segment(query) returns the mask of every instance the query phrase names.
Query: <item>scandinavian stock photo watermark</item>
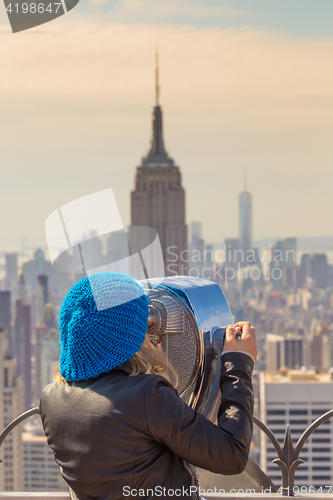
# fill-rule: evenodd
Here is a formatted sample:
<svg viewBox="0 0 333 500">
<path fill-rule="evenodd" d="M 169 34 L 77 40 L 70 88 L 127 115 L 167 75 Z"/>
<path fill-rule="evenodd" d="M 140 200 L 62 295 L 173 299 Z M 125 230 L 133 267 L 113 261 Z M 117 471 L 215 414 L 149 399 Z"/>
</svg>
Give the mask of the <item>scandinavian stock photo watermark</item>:
<svg viewBox="0 0 333 500">
<path fill-rule="evenodd" d="M 231 281 L 250 278 L 255 281 L 264 280 L 281 280 L 283 276 L 283 268 L 293 269 L 296 265 L 296 251 L 292 249 L 284 251 L 274 248 L 270 245 L 266 250 L 260 251 L 257 249 L 249 249 L 245 251 L 240 249 L 235 250 L 225 245 L 224 245 L 215 251 L 210 249 L 201 251 L 197 249 L 188 250 L 186 249 L 179 252 L 177 246 L 168 246 L 166 254 L 166 270 L 168 275 L 175 275 L 179 274 L 206 279 L 219 280 L 227 283 Z"/>
</svg>

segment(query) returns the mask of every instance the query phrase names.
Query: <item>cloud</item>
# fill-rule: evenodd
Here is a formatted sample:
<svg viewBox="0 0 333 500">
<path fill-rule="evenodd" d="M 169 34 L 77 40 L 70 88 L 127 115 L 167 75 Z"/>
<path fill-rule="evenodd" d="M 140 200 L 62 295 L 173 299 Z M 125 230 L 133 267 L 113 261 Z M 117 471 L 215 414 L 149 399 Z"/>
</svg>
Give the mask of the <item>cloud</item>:
<svg viewBox="0 0 333 500">
<path fill-rule="evenodd" d="M 100 17 L 108 15 L 111 22 L 130 23 L 140 24 L 145 23 L 155 23 L 188 24 L 201 25 L 206 22 L 216 24 L 235 18 L 239 18 L 242 16 L 252 16 L 250 12 L 244 9 L 238 9 L 216 3 L 212 0 L 203 2 L 200 0 L 168 0 L 167 2 L 163 0 L 80 0 L 80 3 L 75 12 L 76 17 L 79 13 L 89 13 L 90 17 L 93 14 Z M 7 17 L 4 7 L 0 12 L 0 22 L 7 22 Z"/>
<path fill-rule="evenodd" d="M 2 206 L 11 207 L 11 219 L 3 218 L 4 232 L 23 235 L 27 227 L 41 234 L 45 217 L 59 206 L 76 198 L 107 187 L 113 187 L 125 222 L 129 220 L 129 193 L 133 186 L 134 171 L 150 141 L 150 114 L 154 99 L 154 50 L 157 42 L 160 50 L 161 101 L 163 108 L 166 145 L 172 155 L 181 166 L 187 194 L 187 211 L 189 219 L 203 220 L 211 240 L 237 233 L 236 198 L 241 185 L 243 166 L 248 166 L 250 188 L 255 188 L 255 209 L 260 231 L 255 229 L 255 237 L 278 234 L 327 234 L 331 227 L 319 214 L 332 212 L 330 189 L 332 184 L 331 145 L 333 122 L 333 76 L 331 68 L 333 53 L 333 39 L 294 38 L 290 36 L 246 27 L 240 29 L 196 28 L 189 26 L 111 23 L 108 15 L 105 20 L 89 19 L 78 11 L 75 16 L 70 14 L 52 23 L 55 32 L 36 36 L 10 35 L 0 46 L 2 77 L 0 81 L 0 103 L 3 124 L 1 138 L 2 183 L 0 187 Z M 316 203 L 309 203 L 315 192 Z M 297 198 L 297 213 L 292 212 Z M 25 209 L 20 212 L 15 208 L 22 205 Z M 221 215 L 228 206 L 228 216 Z"/>
<path fill-rule="evenodd" d="M 195 18 L 214 18 L 215 22 L 219 18 L 239 16 L 249 13 L 243 9 L 236 9 L 224 5 L 204 3 L 196 1 L 182 0 L 169 0 L 166 2 L 163 0 L 124 0 L 117 3 L 115 7 L 112 9 L 113 13 L 117 20 L 135 20 L 136 22 L 143 19 L 147 22 L 152 22 L 158 20 L 166 22 L 172 18 L 181 18 L 185 16 L 189 23 Z M 90 0 L 90 2 L 102 1 L 104 0 Z"/>
<path fill-rule="evenodd" d="M 195 111 L 210 110 L 210 121 L 227 121 L 232 128 L 236 124 L 234 111 L 246 120 L 253 116 L 252 128 L 303 126 L 332 123 L 333 75 L 330 62 L 333 55 L 333 39 L 303 39 L 249 28 L 229 29 L 142 25 L 111 24 L 106 21 L 88 20 L 84 17 L 73 21 L 73 18 L 54 21 L 55 33 L 46 34 L 42 37 L 26 37 L 22 44 L 22 36 L 8 37 L 0 49 L 4 77 L 0 81 L 0 101 L 5 108 L 11 103 L 15 114 L 34 105 L 41 106 L 45 103 L 65 113 L 90 110 L 100 113 L 110 105 L 126 113 L 126 109 L 132 108 L 134 117 L 150 100 L 153 87 L 153 70 L 155 43 L 160 46 L 162 99 L 173 109 L 183 106 L 183 121 Z M 61 101 L 67 106 L 62 110 Z"/>
</svg>

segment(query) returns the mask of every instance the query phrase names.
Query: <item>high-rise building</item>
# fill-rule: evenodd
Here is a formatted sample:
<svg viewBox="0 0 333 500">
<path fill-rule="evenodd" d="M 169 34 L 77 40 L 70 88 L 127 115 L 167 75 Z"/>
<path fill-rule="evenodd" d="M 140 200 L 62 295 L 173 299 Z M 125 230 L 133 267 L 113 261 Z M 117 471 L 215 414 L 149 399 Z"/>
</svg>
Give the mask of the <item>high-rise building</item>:
<svg viewBox="0 0 333 500">
<path fill-rule="evenodd" d="M 4 365 L 4 360 L 6 356 L 6 352 L 7 346 L 5 345 L 7 332 L 5 328 L 0 327 L 0 396 L 1 400 L 0 413 L 0 427 L 1 433 L 5 426 L 4 421 L 4 411 L 2 410 L 3 404 L 3 395 L 5 380 L 5 372 L 3 367 Z M 5 477 L 3 464 L 0 463 L 0 491 L 4 489 L 4 479 Z M 0 451 L 0 459 L 3 460 L 3 447 Z M 9 344 L 8 347 L 9 350 Z"/>
<path fill-rule="evenodd" d="M 34 253 L 33 259 L 24 263 L 23 266 L 23 270 L 25 278 L 25 282 L 29 290 L 35 290 L 37 283 L 37 275 L 45 275 L 57 277 L 69 277 L 64 273 L 57 273 L 53 270 L 51 262 L 45 259 L 45 255 L 43 250 L 39 248 Z"/>
<path fill-rule="evenodd" d="M 197 239 L 201 239 L 202 237 L 202 223 L 197 221 L 194 221 L 190 223 L 191 237 L 191 242 L 195 241 Z"/>
<path fill-rule="evenodd" d="M 284 336 L 280 335 L 270 334 L 266 334 L 267 354 L 267 370 L 277 370 L 281 367 L 285 367 L 293 369 L 300 368 L 304 365 L 304 338 L 298 335 L 289 333 Z"/>
<path fill-rule="evenodd" d="M 297 238 L 287 238 L 283 240 L 278 240 L 272 248 L 272 254 L 273 262 L 278 263 L 283 267 L 292 268 L 296 268 L 296 260 L 297 242 Z"/>
<path fill-rule="evenodd" d="M 112 263 L 112 270 L 116 272 L 124 272 L 130 274 L 129 252 L 129 246 L 128 235 L 125 230 L 118 230 L 110 233 L 107 238 L 106 243 L 106 263 Z"/>
<path fill-rule="evenodd" d="M 37 284 L 35 297 L 36 307 L 35 306 L 36 314 L 36 324 L 40 324 L 43 320 L 44 310 L 45 305 L 48 301 L 48 275 L 38 275 L 37 280 Z"/>
<path fill-rule="evenodd" d="M 31 308 L 30 304 L 23 304 L 21 309 L 23 328 L 23 347 L 24 351 L 23 366 L 23 373 L 24 395 L 24 411 L 31 409 L 32 396 L 31 363 Z"/>
<path fill-rule="evenodd" d="M 331 346 L 332 341 L 331 337 L 331 333 L 326 327 L 318 326 L 316 331 L 312 333 L 309 337 L 308 361 L 310 366 L 311 366 L 318 370 L 324 369 L 328 369 L 333 365 L 333 360 Z"/>
<path fill-rule="evenodd" d="M 25 276 L 23 268 L 19 271 L 18 290 L 17 295 L 17 299 L 18 298 L 22 300 L 22 303 L 28 303 L 28 297 L 26 285 Z"/>
<path fill-rule="evenodd" d="M 284 340 L 284 365 L 291 369 L 301 368 L 304 364 L 305 359 L 304 354 L 305 347 L 304 342 L 304 338 L 300 336 L 291 333 L 287 333 Z"/>
<path fill-rule="evenodd" d="M 31 364 L 31 305 L 27 303 L 28 299 L 26 290 L 23 270 L 21 270 L 19 275 L 18 292 L 18 296 L 15 302 L 15 320 L 14 327 L 15 333 L 14 352 L 18 359 L 18 375 L 22 378 L 24 390 L 24 409 L 25 411 L 31 408 L 32 397 Z"/>
<path fill-rule="evenodd" d="M 297 271 L 296 260 L 297 238 L 285 238 L 287 239 L 277 241 L 272 248 L 271 255 L 272 259 L 270 263 L 271 269 L 271 279 L 274 290 L 280 290 L 284 287 L 291 288 L 297 288 L 297 284 L 301 279 L 300 275 Z"/>
<path fill-rule="evenodd" d="M 24 464 L 24 491 L 29 492 L 45 492 L 68 491 L 68 486 L 62 477 L 59 466 L 55 461 L 53 451 L 49 446 L 39 418 L 34 421 L 27 421 L 22 437 L 23 442 Z"/>
<path fill-rule="evenodd" d="M 44 336 L 42 340 L 41 357 L 41 390 L 52 381 L 56 373 L 55 370 L 59 363 L 60 350 L 59 341 L 59 331 L 56 325 L 55 314 L 52 304 L 45 304 L 44 320 L 45 325 Z"/>
<path fill-rule="evenodd" d="M 33 346 L 33 359 L 32 357 L 33 365 L 33 375 L 32 379 L 33 385 L 32 389 L 33 399 L 32 406 L 38 405 L 40 399 L 43 386 L 42 385 L 42 356 L 43 340 L 46 335 L 46 323 L 36 324 L 35 326 Z"/>
<path fill-rule="evenodd" d="M 267 350 L 266 365 L 266 369 L 274 371 L 278 370 L 282 366 L 284 366 L 282 360 L 281 345 L 284 341 L 284 337 L 280 335 L 277 335 L 269 333 L 266 336 L 266 346 Z"/>
<path fill-rule="evenodd" d="M 242 254 L 243 254 L 242 250 L 240 246 L 240 240 L 237 238 L 226 238 L 224 244 L 225 242 L 225 266 L 226 268 L 230 268 L 237 269 L 238 264 L 242 263 Z"/>
<path fill-rule="evenodd" d="M 309 277 L 313 280 L 315 285 L 319 288 L 324 288 L 328 285 L 329 267 L 326 254 L 303 254 L 301 263 L 301 267 L 304 271 L 307 277 Z"/>
<path fill-rule="evenodd" d="M 13 420 L 23 412 L 23 389 L 21 380 L 17 375 L 17 358 L 10 354 L 8 333 L 6 329 L 0 329 L 0 397 L 1 401 L 0 408 L 0 429 L 2 430 Z M 22 431 L 21 426 L 17 426 L 9 434 L 2 445 L 0 453 L 0 457 L 3 463 L 0 464 L 0 491 L 23 491 L 23 468 L 22 437 Z"/>
<path fill-rule="evenodd" d="M 164 146 L 163 135 L 162 110 L 159 101 L 158 61 L 156 61 L 156 102 L 153 110 L 151 147 L 146 156 L 142 158 L 141 165 L 137 167 L 135 179 L 135 188 L 131 195 L 131 226 L 146 226 L 151 227 L 157 231 L 161 244 L 164 260 L 166 275 L 186 274 L 186 262 L 182 262 L 182 251 L 187 249 L 187 227 L 185 221 L 185 192 L 182 186 L 180 169 L 168 154 Z"/>
<path fill-rule="evenodd" d="M 14 352 L 14 348 L 12 335 L 11 320 L 11 292 L 6 290 L 7 291 L 0 291 L 0 328 L 4 328 L 7 330 L 10 342 L 10 352 L 12 353 Z"/>
<path fill-rule="evenodd" d="M 90 230 L 88 235 L 89 237 L 81 244 L 81 248 L 83 253 L 84 259 L 84 265 L 85 269 L 92 269 L 97 268 L 104 264 L 104 257 L 102 249 L 102 243 L 97 231 L 98 230 Z"/>
<path fill-rule="evenodd" d="M 214 260 L 214 245 L 212 244 L 208 244 L 206 245 L 205 258 L 205 262 L 209 267 L 212 266 L 213 266 Z"/>
<path fill-rule="evenodd" d="M 190 225 L 191 234 L 190 249 L 190 253 L 188 271 L 190 276 L 201 276 L 202 270 L 205 263 L 205 243 L 202 237 L 202 222 L 191 222 Z"/>
<path fill-rule="evenodd" d="M 292 370 L 282 369 L 278 371 L 272 371 L 260 372 L 260 418 L 273 432 L 282 446 L 284 440 L 286 425 L 289 424 L 294 447 L 302 434 L 311 423 L 333 407 L 333 372 L 329 371 L 316 373 L 316 370 Z M 300 454 L 300 458 L 305 461 L 297 469 L 295 475 L 295 485 L 309 487 L 314 486 L 316 492 L 320 486 L 331 485 L 333 478 L 333 423 L 331 419 L 316 430 L 308 439 Z M 270 440 L 263 438 L 261 442 L 260 459 L 260 467 L 277 486 L 281 486 L 281 475 L 279 467 L 271 461 L 278 456 Z"/>
<path fill-rule="evenodd" d="M 9 253 L 5 255 L 5 269 L 6 273 L 5 280 L 5 289 L 11 291 L 14 297 L 16 293 L 17 284 L 18 270 L 18 257 L 17 253 Z"/>
<path fill-rule="evenodd" d="M 59 346 L 59 331 L 56 322 L 56 315 L 52 304 L 46 303 L 44 307 L 42 319 L 40 323 L 35 325 L 33 344 L 33 356 L 32 360 L 33 370 L 33 403 L 38 405 L 43 388 L 51 382 L 56 374 L 55 369 L 59 364 L 60 347 Z"/>
<path fill-rule="evenodd" d="M 250 192 L 246 190 L 246 185 L 245 190 L 239 194 L 239 234 L 241 250 L 243 251 L 244 255 L 244 260 L 246 260 L 246 256 L 248 251 L 252 249 L 252 196 Z"/>
</svg>

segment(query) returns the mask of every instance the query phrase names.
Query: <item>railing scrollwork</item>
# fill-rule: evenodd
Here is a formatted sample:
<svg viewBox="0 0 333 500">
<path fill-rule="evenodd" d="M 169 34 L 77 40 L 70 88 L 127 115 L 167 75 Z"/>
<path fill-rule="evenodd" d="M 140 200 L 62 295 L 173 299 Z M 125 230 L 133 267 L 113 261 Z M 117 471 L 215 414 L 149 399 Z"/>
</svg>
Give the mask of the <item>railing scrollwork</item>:
<svg viewBox="0 0 333 500">
<path fill-rule="evenodd" d="M 305 462 L 298 457 L 306 441 L 319 426 L 333 417 L 333 410 L 330 410 L 314 421 L 303 433 L 299 439 L 295 447 L 293 443 L 289 424 L 287 425 L 284 440 L 283 446 L 281 447 L 276 437 L 270 429 L 257 417 L 253 417 L 254 422 L 267 436 L 273 445 L 279 457 L 271 461 L 279 466 L 282 476 L 282 494 L 285 496 L 294 496 L 294 491 L 295 473 L 298 466 Z M 0 435 L 0 447 L 7 436 L 16 426 L 28 418 L 36 414 L 40 413 L 39 408 L 35 407 L 20 415 L 9 424 Z"/>
<path fill-rule="evenodd" d="M 281 447 L 277 439 L 273 433 L 261 420 L 254 416 L 254 423 L 267 435 L 274 447 L 279 457 L 272 461 L 279 466 L 282 476 L 282 494 L 285 496 L 294 496 L 293 492 L 294 488 L 295 473 L 298 466 L 304 463 L 304 461 L 298 457 L 306 441 L 319 426 L 333 417 L 333 410 L 330 410 L 314 421 L 303 433 L 299 439 L 295 447 L 292 440 L 289 423 L 287 426 L 284 439 L 283 447 Z"/>
</svg>

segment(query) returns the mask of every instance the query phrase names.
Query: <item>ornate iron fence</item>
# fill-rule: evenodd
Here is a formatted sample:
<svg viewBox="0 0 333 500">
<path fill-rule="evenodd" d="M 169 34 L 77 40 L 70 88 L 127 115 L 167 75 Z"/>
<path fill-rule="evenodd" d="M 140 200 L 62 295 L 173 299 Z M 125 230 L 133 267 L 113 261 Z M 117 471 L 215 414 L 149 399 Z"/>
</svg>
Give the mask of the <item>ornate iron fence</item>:
<svg viewBox="0 0 333 500">
<path fill-rule="evenodd" d="M 330 410 L 314 421 L 302 434 L 295 447 L 293 443 L 289 424 L 287 425 L 284 440 L 283 446 L 281 447 L 276 437 L 273 433 L 261 420 L 254 416 L 254 422 L 267 436 L 273 445 L 277 453 L 278 457 L 271 461 L 277 464 L 280 468 L 282 476 L 282 495 L 287 496 L 294 496 L 294 489 L 295 473 L 298 466 L 305 462 L 298 457 L 306 441 L 319 426 L 333 417 L 333 410 Z M 20 415 L 9 424 L 0 435 L 0 448 L 7 435 L 19 424 L 33 415 L 40 413 L 39 408 L 35 407 Z"/>
<path fill-rule="evenodd" d="M 286 496 L 294 496 L 294 487 L 295 473 L 298 466 L 304 463 L 304 461 L 298 457 L 306 441 L 319 426 L 333 417 L 333 410 L 330 410 L 314 421 L 303 433 L 294 447 L 289 424 L 287 424 L 284 441 L 282 449 L 277 439 L 273 433 L 261 420 L 254 416 L 254 423 L 267 435 L 274 447 L 279 457 L 275 459 L 272 462 L 277 464 L 281 470 L 282 478 L 282 494 Z"/>
</svg>

